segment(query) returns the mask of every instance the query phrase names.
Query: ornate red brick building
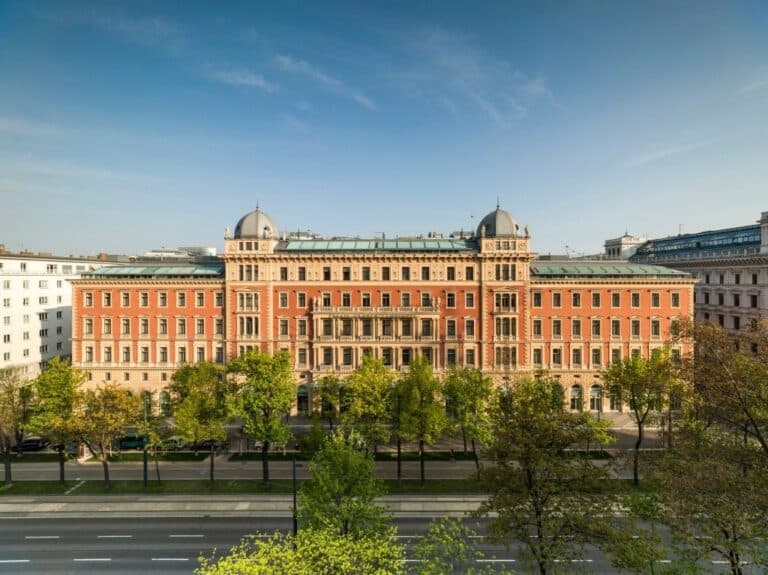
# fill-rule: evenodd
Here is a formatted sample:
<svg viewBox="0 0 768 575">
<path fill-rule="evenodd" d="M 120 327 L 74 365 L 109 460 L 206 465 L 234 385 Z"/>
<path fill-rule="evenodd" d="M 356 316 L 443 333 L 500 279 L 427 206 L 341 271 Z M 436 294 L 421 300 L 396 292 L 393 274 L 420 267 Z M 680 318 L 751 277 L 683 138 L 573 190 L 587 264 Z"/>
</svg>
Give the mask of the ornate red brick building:
<svg viewBox="0 0 768 575">
<path fill-rule="evenodd" d="M 510 214 L 498 208 L 482 219 L 475 233 L 441 237 L 382 239 L 328 239 L 280 235 L 273 220 L 259 209 L 245 215 L 225 238 L 225 253 L 219 262 L 169 266 L 155 265 L 101 269 L 73 282 L 73 361 L 95 380 L 119 379 L 138 389 L 162 389 L 179 363 L 206 360 L 223 362 L 254 347 L 266 351 L 285 349 L 292 353 L 296 372 L 298 409 L 305 409 L 311 400 L 313 382 L 327 373 L 346 374 L 356 369 L 365 354 L 373 355 L 395 370 L 404 369 L 417 354 L 429 359 L 438 374 L 454 365 L 478 367 L 498 381 L 543 369 L 560 379 L 573 406 L 583 403 L 605 411 L 615 407 L 599 395 L 599 373 L 607 363 L 634 353 L 645 356 L 668 339 L 672 323 L 693 313 L 693 280 L 688 274 L 658 266 L 599 261 L 535 259 L 527 226 L 522 231 Z"/>
</svg>

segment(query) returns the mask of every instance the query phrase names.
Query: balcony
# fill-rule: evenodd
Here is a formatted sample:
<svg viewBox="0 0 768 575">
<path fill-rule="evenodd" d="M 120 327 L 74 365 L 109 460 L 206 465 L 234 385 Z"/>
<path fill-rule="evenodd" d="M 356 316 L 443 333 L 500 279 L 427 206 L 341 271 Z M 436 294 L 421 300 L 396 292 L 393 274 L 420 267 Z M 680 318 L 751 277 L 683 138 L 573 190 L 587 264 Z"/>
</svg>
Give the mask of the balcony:
<svg viewBox="0 0 768 575">
<path fill-rule="evenodd" d="M 347 316 L 356 317 L 362 315 L 375 315 L 379 316 L 384 315 L 394 316 L 401 315 L 438 314 L 440 309 L 438 306 L 405 306 L 387 307 L 375 306 L 332 306 L 314 305 L 311 310 L 315 314 L 328 314 L 336 316 Z"/>
</svg>

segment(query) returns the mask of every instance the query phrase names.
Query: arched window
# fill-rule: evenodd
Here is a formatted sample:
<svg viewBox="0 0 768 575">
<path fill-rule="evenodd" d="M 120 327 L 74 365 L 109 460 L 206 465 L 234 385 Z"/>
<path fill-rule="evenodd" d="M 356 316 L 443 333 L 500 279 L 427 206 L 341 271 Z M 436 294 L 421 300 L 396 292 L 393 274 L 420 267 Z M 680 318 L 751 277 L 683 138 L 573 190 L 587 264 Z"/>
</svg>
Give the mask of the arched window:
<svg viewBox="0 0 768 575">
<path fill-rule="evenodd" d="M 602 412 L 602 388 L 598 385 L 593 385 L 590 390 L 590 410 L 593 411 Z"/>
<path fill-rule="evenodd" d="M 571 387 L 570 394 L 570 406 L 571 410 L 581 410 L 583 405 L 583 397 L 582 386 L 576 384 Z"/>
<path fill-rule="evenodd" d="M 159 395 L 159 403 L 160 413 L 165 417 L 171 416 L 171 407 L 170 394 L 166 391 L 161 391 Z"/>
<path fill-rule="evenodd" d="M 309 396 L 308 391 L 306 385 L 300 385 L 297 389 L 297 410 L 300 415 L 306 415 L 309 410 Z"/>
</svg>

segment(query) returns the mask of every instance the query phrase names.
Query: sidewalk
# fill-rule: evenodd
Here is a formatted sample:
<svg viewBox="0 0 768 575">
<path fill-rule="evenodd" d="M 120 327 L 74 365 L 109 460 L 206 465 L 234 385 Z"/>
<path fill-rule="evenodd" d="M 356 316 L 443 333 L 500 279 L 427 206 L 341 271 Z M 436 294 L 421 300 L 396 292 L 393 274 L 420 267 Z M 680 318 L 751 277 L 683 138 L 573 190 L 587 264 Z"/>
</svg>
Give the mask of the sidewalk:
<svg viewBox="0 0 768 575">
<path fill-rule="evenodd" d="M 5 497 L 0 500 L 0 518 L 105 517 L 191 517 L 208 516 L 215 517 L 242 516 L 247 517 L 270 516 L 292 516 L 292 495 L 245 495 L 229 496 L 225 495 L 185 496 L 163 495 L 159 496 L 67 496 Z M 461 516 L 476 509 L 487 497 L 482 495 L 437 495 L 433 496 L 409 495 L 389 495 L 379 499 L 396 516 L 441 514 Z"/>
</svg>

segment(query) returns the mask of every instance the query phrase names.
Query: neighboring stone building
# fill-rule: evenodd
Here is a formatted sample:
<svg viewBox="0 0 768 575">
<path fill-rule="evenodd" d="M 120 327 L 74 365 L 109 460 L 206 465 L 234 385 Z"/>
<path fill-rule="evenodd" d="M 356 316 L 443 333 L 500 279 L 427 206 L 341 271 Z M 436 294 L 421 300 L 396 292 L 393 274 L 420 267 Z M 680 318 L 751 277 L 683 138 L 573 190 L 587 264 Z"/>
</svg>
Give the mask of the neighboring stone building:
<svg viewBox="0 0 768 575">
<path fill-rule="evenodd" d="M 627 233 L 617 238 L 606 240 L 604 246 L 605 249 L 604 254 L 605 259 L 627 259 L 634 255 L 638 247 L 642 245 L 647 241 L 647 237 L 643 236 L 637 237 Z"/>
<path fill-rule="evenodd" d="M 0 249 L 0 367 L 18 366 L 28 378 L 37 375 L 50 359 L 56 356 L 70 357 L 71 353 L 71 334 L 72 324 L 70 280 L 79 278 L 81 274 L 103 266 L 103 262 L 93 259 L 55 257 L 50 254 L 35 254 L 28 252 L 13 254 Z"/>
<path fill-rule="evenodd" d="M 768 211 L 762 212 L 760 220 L 755 224 L 649 240 L 638 249 L 635 255 L 630 258 L 631 262 L 663 265 L 691 273 L 698 278 L 695 299 L 695 316 L 698 321 L 710 321 L 730 330 L 744 329 L 761 319 L 768 319 Z"/>
<path fill-rule="evenodd" d="M 283 348 L 292 353 L 297 381 L 297 406 L 301 412 L 311 405 L 312 383 L 326 374 L 349 375 L 369 353 L 394 370 L 404 370 L 416 355 L 427 357 L 439 374 L 454 365 L 480 368 L 499 382 L 545 368 L 561 381 L 573 406 L 582 403 L 604 411 L 617 407 L 601 400 L 598 375 L 608 362 L 634 353 L 644 355 L 665 342 L 673 322 L 692 313 L 693 280 L 687 274 L 656 266 L 611 265 L 604 261 L 536 261 L 527 227 L 521 229 L 509 213 L 498 208 L 482 219 L 474 236 L 457 238 L 323 239 L 303 233 L 302 237 L 281 235 L 274 221 L 259 208 L 243 217 L 231 235 L 227 230 L 222 264 L 148 266 L 99 269 L 75 282 L 74 363 L 90 372 L 93 380 L 118 379 L 140 389 L 162 389 L 179 363 L 203 359 L 223 362 L 255 347 L 268 352 Z"/>
</svg>

